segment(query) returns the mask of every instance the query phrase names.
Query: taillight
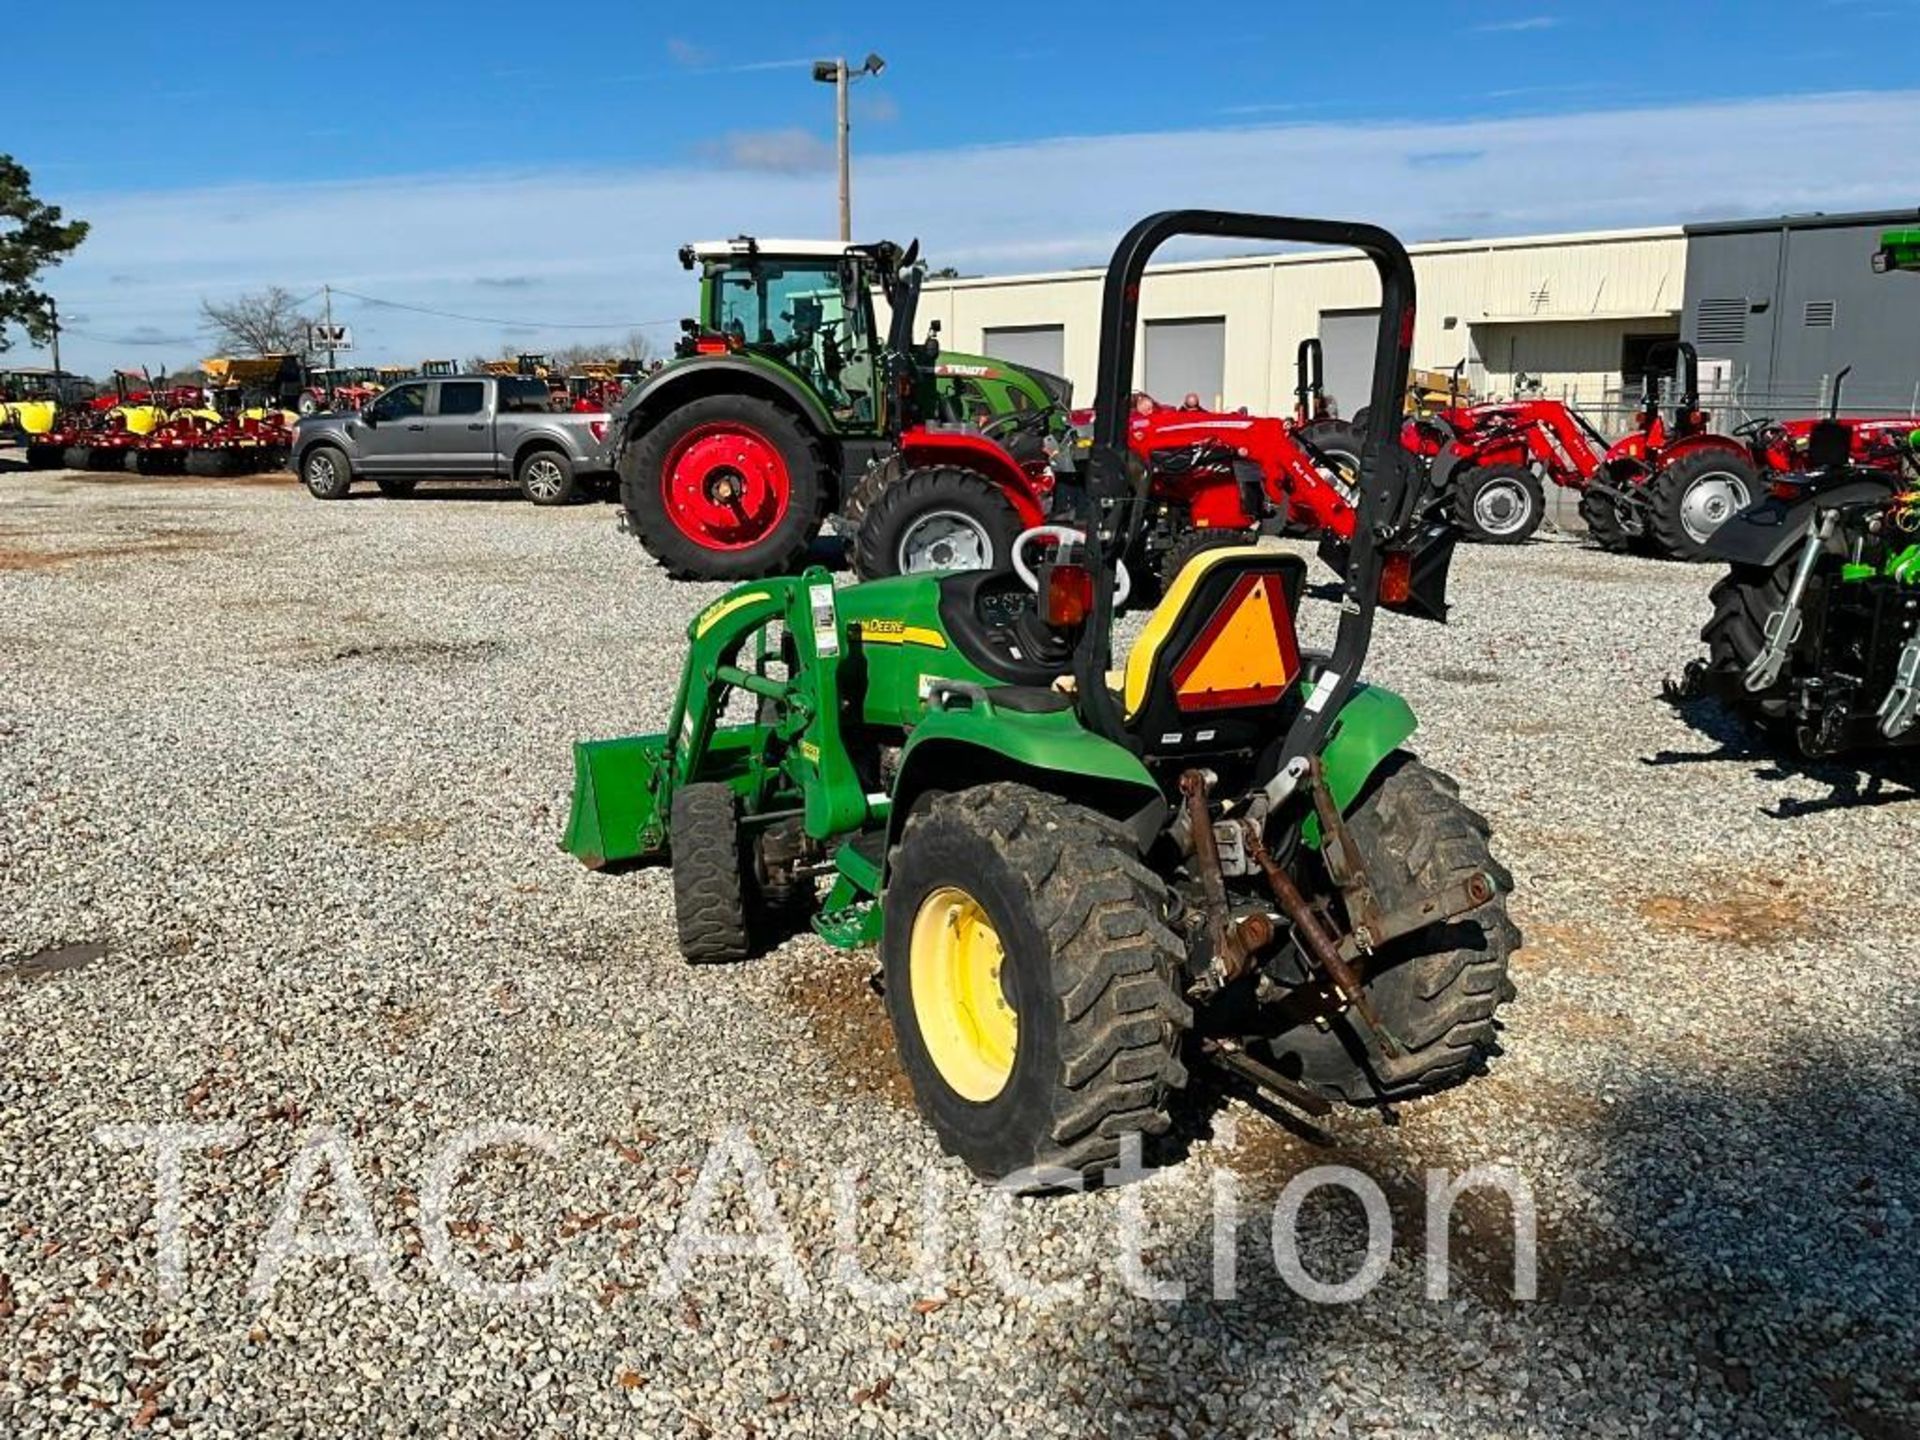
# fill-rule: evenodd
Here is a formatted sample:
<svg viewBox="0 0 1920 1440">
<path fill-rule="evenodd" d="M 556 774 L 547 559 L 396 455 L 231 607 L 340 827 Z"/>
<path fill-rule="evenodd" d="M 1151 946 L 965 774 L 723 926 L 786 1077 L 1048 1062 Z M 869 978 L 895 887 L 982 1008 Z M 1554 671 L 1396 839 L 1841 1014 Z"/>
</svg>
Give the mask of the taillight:
<svg viewBox="0 0 1920 1440">
<path fill-rule="evenodd" d="M 1795 501 L 1802 497 L 1802 486 L 1797 482 L 1785 480 L 1779 480 L 1772 483 L 1769 489 L 1772 497 L 1784 501 Z"/>
<path fill-rule="evenodd" d="M 589 430 L 596 442 L 604 441 L 608 426 L 608 421 L 596 419 L 589 422 Z"/>
<path fill-rule="evenodd" d="M 1379 602 L 1385 605 L 1404 604 L 1410 599 L 1412 586 L 1412 556 L 1410 552 L 1401 551 L 1388 554 L 1385 558 L 1381 572 L 1378 595 Z"/>
<path fill-rule="evenodd" d="M 1058 562 L 1049 567 L 1047 580 L 1046 611 L 1048 624 L 1064 629 L 1082 624 L 1090 613 L 1093 601 L 1093 583 L 1091 574 L 1085 566 L 1073 563 Z"/>
</svg>

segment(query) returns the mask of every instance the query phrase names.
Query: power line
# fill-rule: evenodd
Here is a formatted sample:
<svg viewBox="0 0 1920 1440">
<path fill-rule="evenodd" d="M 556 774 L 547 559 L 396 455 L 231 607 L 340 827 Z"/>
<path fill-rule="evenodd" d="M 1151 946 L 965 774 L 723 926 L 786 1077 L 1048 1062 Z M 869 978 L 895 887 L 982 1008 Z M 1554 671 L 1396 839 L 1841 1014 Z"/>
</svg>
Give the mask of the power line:
<svg viewBox="0 0 1920 1440">
<path fill-rule="evenodd" d="M 340 287 L 334 287 L 335 293 L 353 298 L 367 304 L 441 318 L 481 324 L 552 330 L 592 330 L 596 331 L 646 328 L 677 324 L 677 321 L 664 319 L 593 323 L 537 321 L 525 318 L 487 317 L 453 312 L 374 297 Z"/>
</svg>

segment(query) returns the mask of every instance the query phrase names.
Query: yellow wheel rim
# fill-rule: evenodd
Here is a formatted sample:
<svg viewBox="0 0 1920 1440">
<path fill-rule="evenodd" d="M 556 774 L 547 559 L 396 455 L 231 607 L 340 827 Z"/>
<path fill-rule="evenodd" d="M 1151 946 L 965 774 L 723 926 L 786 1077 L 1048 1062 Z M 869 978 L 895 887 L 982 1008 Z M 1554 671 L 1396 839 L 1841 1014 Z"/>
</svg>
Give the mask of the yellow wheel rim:
<svg viewBox="0 0 1920 1440">
<path fill-rule="evenodd" d="M 915 1020 L 927 1052 L 944 1081 L 963 1098 L 979 1104 L 998 1096 L 1012 1073 L 1018 1042 L 1018 1018 L 1000 986 L 1004 952 L 992 921 L 978 901 L 958 887 L 940 887 L 925 897 L 914 918 L 910 939 L 910 973 Z"/>
</svg>

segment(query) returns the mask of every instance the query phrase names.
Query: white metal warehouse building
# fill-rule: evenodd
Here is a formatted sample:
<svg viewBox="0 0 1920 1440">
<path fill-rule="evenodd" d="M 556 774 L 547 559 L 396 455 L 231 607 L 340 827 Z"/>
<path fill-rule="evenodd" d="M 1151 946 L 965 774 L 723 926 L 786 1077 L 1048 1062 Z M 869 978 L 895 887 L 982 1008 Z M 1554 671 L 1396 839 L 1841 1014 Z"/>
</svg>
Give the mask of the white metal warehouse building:
<svg viewBox="0 0 1920 1440">
<path fill-rule="evenodd" d="M 1640 358 L 1651 343 L 1680 335 L 1687 259 L 1686 234 L 1677 227 L 1501 239 L 1444 241 L 1411 246 L 1420 291 L 1414 365 L 1448 371 L 1464 358 L 1474 393 L 1505 396 L 1534 381 L 1546 393 L 1601 407 L 1637 381 Z M 1161 264 L 1150 268 L 1142 291 L 1143 332 L 1136 385 L 1166 402 L 1196 393 L 1204 403 L 1280 414 L 1292 405 L 1298 340 L 1317 335 L 1324 344 L 1327 389 L 1347 414 L 1365 402 L 1379 286 L 1371 263 L 1351 251 L 1323 251 Z M 1092 403 L 1102 272 L 1082 271 L 926 282 L 922 320 L 940 320 L 945 347 L 1031 364 L 1072 378 L 1078 403 Z"/>
</svg>

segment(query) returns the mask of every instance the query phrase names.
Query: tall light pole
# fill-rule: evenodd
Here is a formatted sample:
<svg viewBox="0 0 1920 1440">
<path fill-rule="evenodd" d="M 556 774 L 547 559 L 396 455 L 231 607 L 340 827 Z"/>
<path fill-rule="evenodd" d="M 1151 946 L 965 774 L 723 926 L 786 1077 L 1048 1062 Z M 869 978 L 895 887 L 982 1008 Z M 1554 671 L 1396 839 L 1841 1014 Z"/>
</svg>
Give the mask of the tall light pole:
<svg viewBox="0 0 1920 1440">
<path fill-rule="evenodd" d="M 869 76 L 877 76 L 884 70 L 886 62 L 876 53 L 869 53 L 858 70 L 851 70 L 845 58 L 815 61 L 811 72 L 816 82 L 834 85 L 836 89 L 836 117 L 840 240 L 850 243 L 852 239 L 851 204 L 849 86 L 853 80 Z"/>
</svg>

